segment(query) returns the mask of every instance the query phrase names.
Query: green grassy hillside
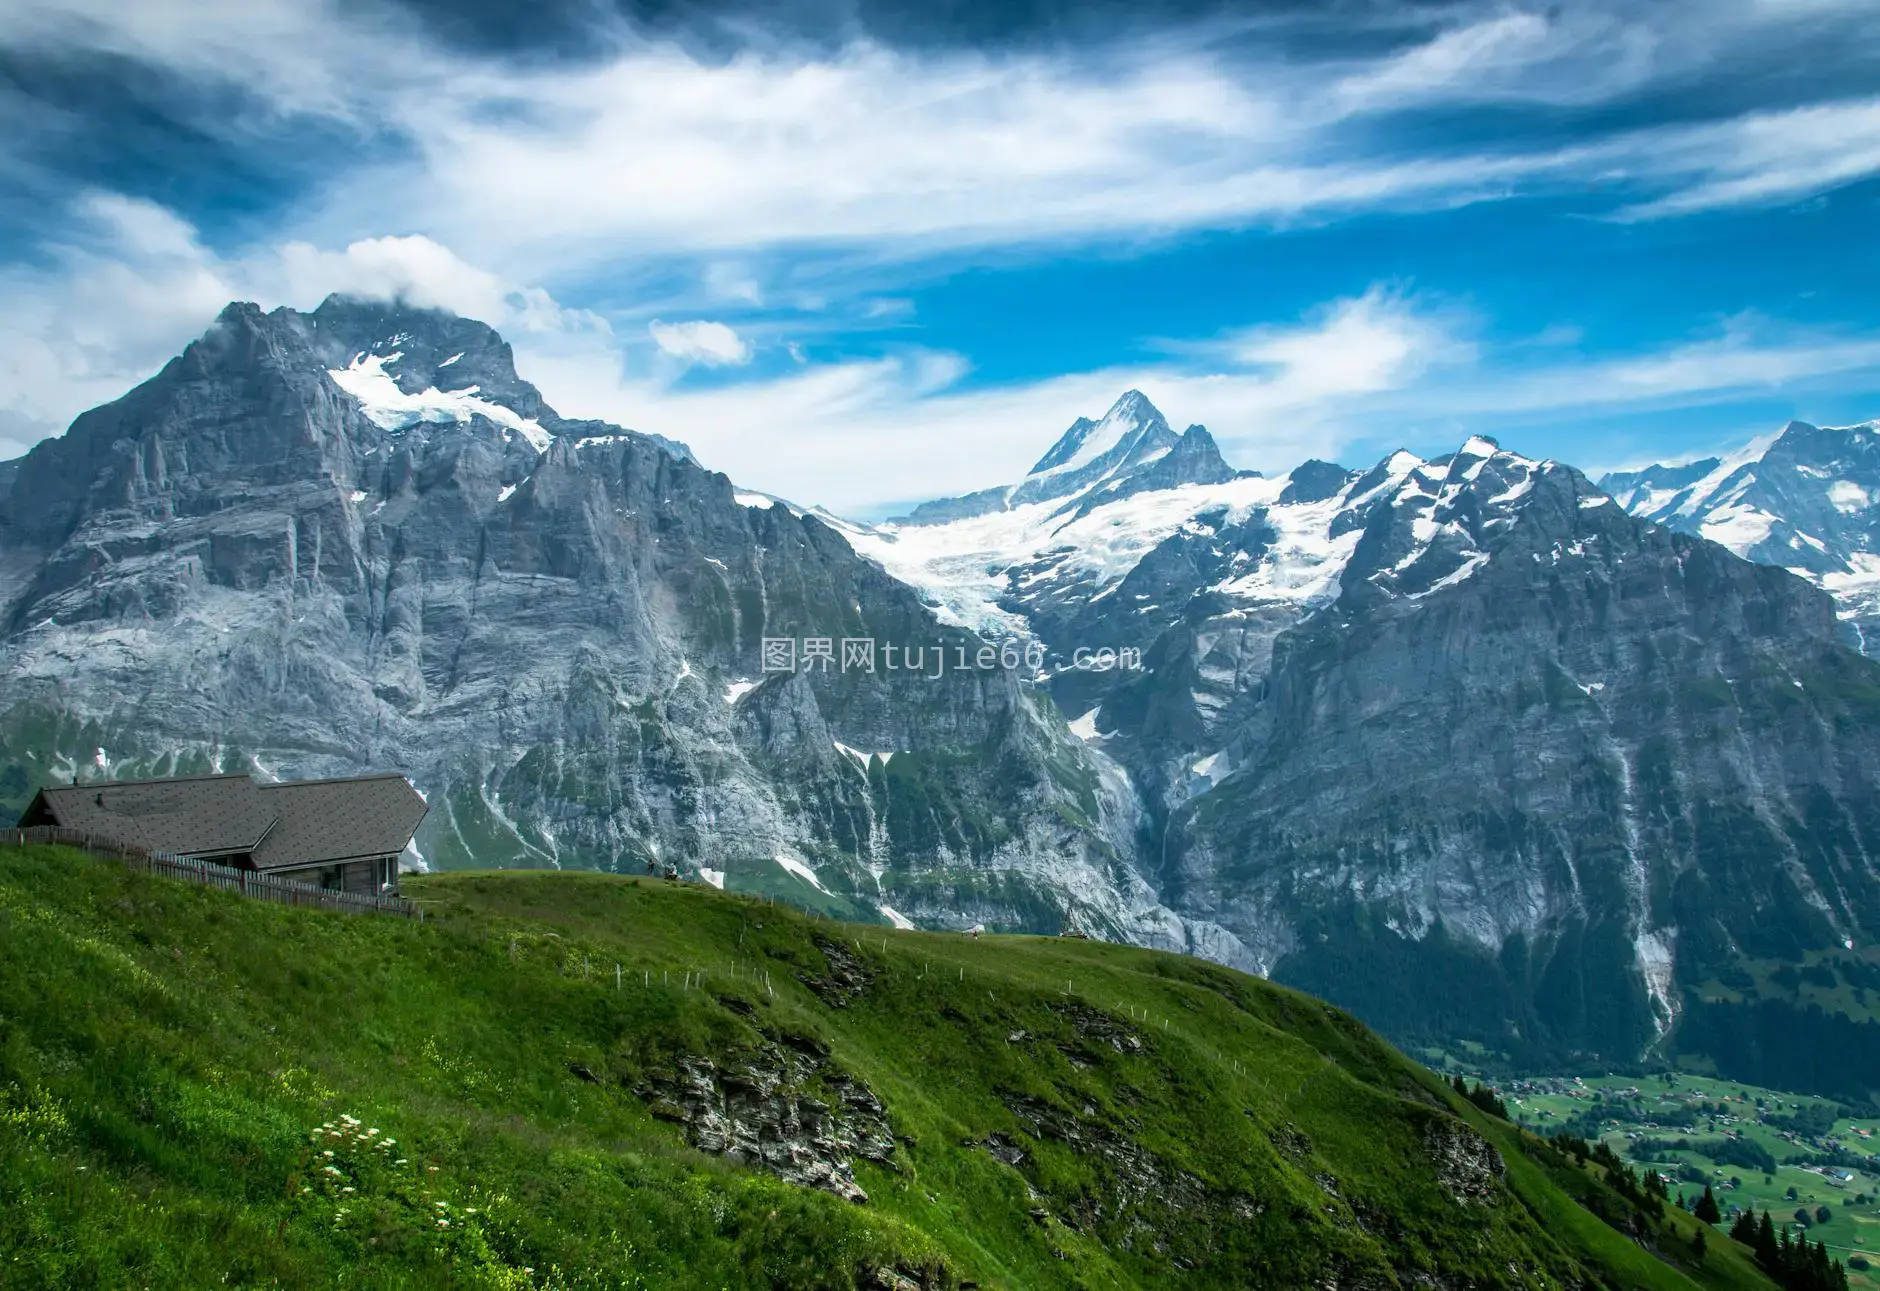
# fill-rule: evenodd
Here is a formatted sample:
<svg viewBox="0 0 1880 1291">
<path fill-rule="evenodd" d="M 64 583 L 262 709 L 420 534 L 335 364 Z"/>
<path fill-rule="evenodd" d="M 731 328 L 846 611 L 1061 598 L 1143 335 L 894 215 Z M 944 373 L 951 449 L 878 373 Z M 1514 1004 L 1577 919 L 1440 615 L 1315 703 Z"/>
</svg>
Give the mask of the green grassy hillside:
<svg viewBox="0 0 1880 1291">
<path fill-rule="evenodd" d="M 410 881 L 427 923 L 289 909 L 160 880 L 58 849 L 0 850 L 0 1284 L 10 1287 L 873 1287 L 1767 1287 L 1720 1231 L 1697 1262 L 1688 1215 L 1646 1223 L 1590 1174 L 1551 1158 L 1325 1004 L 1198 960 L 1091 942 L 894 932 L 844 925 L 708 889 L 586 874 L 457 874 Z M 1571 1192 L 1608 1211 L 1610 1224 L 1568 1199 Z"/>
</svg>

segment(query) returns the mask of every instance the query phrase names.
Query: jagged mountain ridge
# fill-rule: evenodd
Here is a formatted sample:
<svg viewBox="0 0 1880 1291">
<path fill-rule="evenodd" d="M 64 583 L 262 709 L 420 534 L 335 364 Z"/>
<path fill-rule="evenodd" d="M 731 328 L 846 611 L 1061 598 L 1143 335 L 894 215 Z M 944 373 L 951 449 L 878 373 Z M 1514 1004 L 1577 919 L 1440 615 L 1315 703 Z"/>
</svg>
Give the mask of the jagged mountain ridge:
<svg viewBox="0 0 1880 1291">
<path fill-rule="evenodd" d="M 1831 592 L 1858 648 L 1872 656 L 1880 647 L 1880 533 L 1880 421 L 1830 428 L 1792 420 L 1782 430 L 1723 456 L 1607 474 L 1599 483 L 1631 512 L 1677 530 L 1702 534 L 1748 559 L 1789 569 Z"/>
<path fill-rule="evenodd" d="M 1403 1042 L 1474 1040 L 1533 1059 L 1592 1053 L 1615 1057 L 1709 1045 L 1719 1029 L 1748 1030 L 1715 993 L 1748 965 L 1874 941 L 1879 674 L 1840 642 L 1830 600 L 1787 572 L 1746 563 L 1718 544 L 1635 519 L 1570 466 L 1521 457 L 1480 436 L 1430 462 L 1400 451 L 1362 472 L 1314 461 L 1272 481 L 1245 477 L 932 523 L 848 528 L 850 540 L 963 620 L 1036 636 L 1052 650 L 1045 682 L 1081 737 L 1122 769 L 1148 805 L 1140 846 L 1145 870 L 1174 909 L 1231 929 L 1254 968 L 1347 1004 Z M 1102 673 L 1074 666 L 1077 644 L 1138 647 L 1143 667 Z M 1702 1034 L 1679 1025 L 1694 1007 L 1706 1015 Z"/>
<path fill-rule="evenodd" d="M 333 298 L 310 314 L 235 305 L 158 375 L 22 460 L 0 531 L 0 596 L 7 632 L 0 696 L 9 798 L 50 777 L 121 775 L 247 763 L 274 775 L 328 774 L 386 765 L 408 769 L 433 803 L 418 846 L 434 864 L 678 865 L 718 883 L 761 887 L 862 917 L 1055 930 L 1067 912 L 1106 935 L 1222 954 L 1217 931 L 1189 928 L 1161 907 L 1131 867 L 1133 799 L 1006 669 L 954 671 L 934 680 L 882 671 L 762 671 L 761 640 L 850 637 L 976 655 L 971 634 L 937 622 L 912 592 L 860 558 L 822 522 L 737 489 L 671 443 L 605 424 L 564 419 L 515 373 L 508 346 L 487 326 L 436 312 Z"/>
</svg>

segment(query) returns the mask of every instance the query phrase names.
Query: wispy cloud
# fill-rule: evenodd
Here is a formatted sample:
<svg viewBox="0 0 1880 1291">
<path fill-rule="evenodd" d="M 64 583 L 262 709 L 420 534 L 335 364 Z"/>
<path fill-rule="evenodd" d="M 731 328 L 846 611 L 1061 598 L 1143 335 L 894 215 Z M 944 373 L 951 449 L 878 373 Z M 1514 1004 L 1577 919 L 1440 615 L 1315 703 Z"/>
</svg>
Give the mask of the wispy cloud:
<svg viewBox="0 0 1880 1291">
<path fill-rule="evenodd" d="M 1634 168 L 1650 168 L 1678 179 L 1678 185 L 1661 196 L 1626 207 L 1620 215 L 1636 221 L 1723 208 L 1784 203 L 1880 174 L 1880 99 L 1861 100 L 1754 113 L 1723 122 L 1648 132 L 1611 150 Z"/>
<path fill-rule="evenodd" d="M 655 319 L 648 326 L 649 335 L 662 352 L 686 362 L 714 366 L 741 365 L 749 362 L 752 356 L 751 347 L 735 330 L 722 322 L 699 320 L 668 324 Z"/>
<path fill-rule="evenodd" d="M 477 58 L 439 46 L 395 10 L 308 0 L 208 0 L 185 7 L 96 0 L 17 0 L 0 19 L 0 45 L 37 52 L 105 50 L 198 82 L 235 86 L 249 110 L 203 112 L 198 129 L 251 142 L 305 119 L 339 124 L 389 160 L 339 165 L 299 233 L 329 246 L 396 229 L 416 230 L 515 277 L 546 282 L 606 262 L 667 253 L 705 256 L 716 293 L 758 299 L 758 276 L 728 259 L 785 247 L 841 247 L 904 258 L 1031 241 L 1158 236 L 1189 230 L 1326 218 L 1369 209 L 1426 209 L 1601 181 L 1636 219 L 1787 199 L 1880 172 L 1874 98 L 1829 105 L 1759 105 L 1683 129 L 1592 124 L 1569 145 L 1480 132 L 1464 147 L 1390 129 L 1396 116 L 1447 104 L 1595 105 L 1729 74 L 1742 60 L 1839 31 L 1851 46 L 1871 38 L 1876 22 L 1853 5 L 1783 6 L 1749 0 L 1551 10 L 1467 6 L 1402 13 L 1399 28 L 1420 34 L 1375 53 L 1302 59 L 1253 40 L 1216 44 L 1181 32 L 1113 47 L 975 52 L 892 49 L 862 41 L 831 51 L 783 46 L 710 61 L 609 28 L 596 32 L 597 56 L 574 68 Z"/>
<path fill-rule="evenodd" d="M 520 341 L 551 335 L 611 347 L 611 328 L 595 314 L 562 308 L 544 290 L 507 284 L 424 236 L 365 238 L 333 252 L 296 241 L 227 258 L 204 245 L 192 225 L 161 207 L 111 194 L 88 194 L 76 201 L 61 239 L 43 247 L 41 262 L 0 268 L 0 399 L 0 458 L 23 452 L 35 439 L 60 431 L 78 411 L 113 399 L 160 368 L 231 299 L 310 307 L 331 291 L 406 300 L 485 319 Z"/>
<path fill-rule="evenodd" d="M 1505 10 L 1449 26 L 1422 43 L 1369 64 L 1334 84 L 1333 101 L 1355 110 L 1392 110 L 1414 105 L 1458 100 L 1582 104 L 1607 100 L 1647 82 L 1656 70 L 1662 35 L 1649 26 L 1594 11 L 1553 9 L 1547 12 Z"/>
<path fill-rule="evenodd" d="M 959 493 L 1014 480 L 1076 414 L 1099 414 L 1124 388 L 1141 388 L 1175 423 L 1206 423 L 1236 465 L 1276 472 L 1311 456 L 1335 458 L 1403 445 L 1425 452 L 1447 451 L 1476 430 L 1514 436 L 1533 423 L 1726 401 L 1757 390 L 1799 392 L 1880 373 L 1880 333 L 1837 333 L 1800 329 L 1758 317 L 1731 320 L 1716 334 L 1625 357 L 1585 358 L 1568 346 L 1519 346 L 1519 367 L 1476 343 L 1466 314 L 1382 286 L 1353 299 L 1331 302 L 1291 326 L 1250 328 L 1180 348 L 1165 362 L 1103 368 L 996 386 L 963 385 L 970 367 L 961 356 L 911 352 L 883 359 L 817 365 L 785 375 L 700 391 L 625 377 L 603 357 L 563 347 L 558 354 L 522 352 L 525 369 L 573 410 L 683 437 L 712 465 L 732 469 L 743 482 L 802 501 L 865 515 L 903 500 Z"/>
</svg>

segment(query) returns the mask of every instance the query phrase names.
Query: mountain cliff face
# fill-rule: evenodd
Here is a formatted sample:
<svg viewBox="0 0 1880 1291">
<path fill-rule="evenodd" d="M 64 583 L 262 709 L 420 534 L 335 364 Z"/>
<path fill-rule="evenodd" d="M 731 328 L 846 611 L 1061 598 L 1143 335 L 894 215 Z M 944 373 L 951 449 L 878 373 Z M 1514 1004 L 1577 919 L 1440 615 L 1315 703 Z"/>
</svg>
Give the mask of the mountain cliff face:
<svg viewBox="0 0 1880 1291">
<path fill-rule="evenodd" d="M 1718 543 L 1638 520 L 1567 465 L 1526 459 L 1479 437 L 1433 462 L 1398 452 L 1364 472 L 1313 461 L 1280 478 L 1197 481 L 1112 502 L 1086 495 L 1037 511 L 848 532 L 852 541 L 970 622 L 1014 624 L 1050 645 L 1047 685 L 1087 744 L 1126 773 L 1148 804 L 1139 844 L 1145 871 L 1174 909 L 1233 931 L 1250 967 L 1342 1002 L 1404 1042 L 1477 1041 L 1531 1061 L 1711 1046 L 1724 1009 L 1750 1005 L 1744 986 L 1774 962 L 1870 944 L 1876 926 L 1880 670 L 1843 646 L 1830 598 L 1791 573 L 1742 561 Z M 1134 647 L 1141 665 L 1103 671 L 1074 665 L 1078 646 Z M 1679 1028 L 1692 1007 L 1706 1012 L 1703 1028 Z"/>
<path fill-rule="evenodd" d="M 1880 670 L 1837 645 L 1828 598 L 1799 580 L 1630 518 L 1567 467 L 1461 455 L 1420 472 L 1367 520 L 1334 602 L 1281 637 L 1247 718 L 1220 753 L 1234 769 L 1172 814 L 1165 886 L 1179 907 L 1221 917 L 1281 979 L 1339 996 L 1398 1031 L 1477 1038 L 1513 1049 L 1637 1053 L 1674 1026 L 1686 996 L 1753 957 L 1783 957 L 1868 940 L 1880 914 L 1873 874 L 1880 744 L 1873 733 Z"/>
<path fill-rule="evenodd" d="M 1880 513 L 1880 422 L 1824 429 L 1797 421 L 1724 457 L 1607 475 L 1599 484 L 1630 512 L 1682 532 L 1698 533 L 1755 562 L 1785 567 L 1833 594 L 1852 642 L 1867 655 L 1880 652 Z"/>
<path fill-rule="evenodd" d="M 559 416 L 514 370 L 508 347 L 485 325 L 426 311 L 335 299 L 308 314 L 235 305 L 163 372 L 21 460 L 0 531 L 2 789 L 17 800 L 39 781 L 246 764 L 282 777 L 397 766 L 410 772 L 433 806 L 416 846 L 431 865 L 567 865 L 638 870 L 653 862 L 858 917 L 1057 930 L 1067 913 L 1107 935 L 1220 954 L 1225 938 L 1172 917 L 1131 868 L 1136 804 L 1008 667 L 978 665 L 981 641 L 946 623 L 816 519 L 735 488 L 668 440 Z M 810 654 L 845 640 L 873 643 L 873 670 Z M 765 670 L 764 639 L 783 639 L 795 657 L 787 669 Z"/>
</svg>

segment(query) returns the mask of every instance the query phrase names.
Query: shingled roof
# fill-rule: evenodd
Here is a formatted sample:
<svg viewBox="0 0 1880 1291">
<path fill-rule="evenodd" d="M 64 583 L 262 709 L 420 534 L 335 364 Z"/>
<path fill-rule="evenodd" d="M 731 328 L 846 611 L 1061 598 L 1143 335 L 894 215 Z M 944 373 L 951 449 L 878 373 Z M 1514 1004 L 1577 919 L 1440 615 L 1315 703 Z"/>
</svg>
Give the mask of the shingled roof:
<svg viewBox="0 0 1880 1291">
<path fill-rule="evenodd" d="M 160 852 L 207 858 L 246 855 L 257 870 L 292 869 L 400 853 L 405 848 L 429 808 L 403 774 L 387 773 L 352 778 L 259 784 L 246 774 L 209 775 L 140 781 L 116 781 L 41 788 L 21 819 L 21 825 L 54 824 Z"/>
<path fill-rule="evenodd" d="M 226 774 L 139 781 L 115 781 L 43 788 L 20 821 L 22 825 L 51 823 L 152 850 L 190 856 L 216 856 L 253 851 L 276 823 L 278 812 L 265 802 L 250 775 Z M 41 805 L 52 819 L 42 821 Z"/>
<path fill-rule="evenodd" d="M 261 799 L 278 812 L 278 821 L 254 854 L 256 869 L 277 869 L 399 853 L 405 848 L 429 808 L 404 775 L 394 773 L 343 779 L 275 783 L 259 787 Z"/>
</svg>

